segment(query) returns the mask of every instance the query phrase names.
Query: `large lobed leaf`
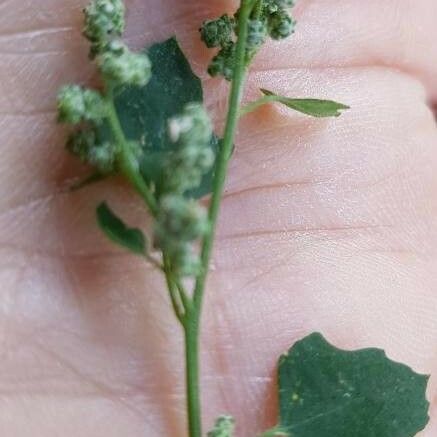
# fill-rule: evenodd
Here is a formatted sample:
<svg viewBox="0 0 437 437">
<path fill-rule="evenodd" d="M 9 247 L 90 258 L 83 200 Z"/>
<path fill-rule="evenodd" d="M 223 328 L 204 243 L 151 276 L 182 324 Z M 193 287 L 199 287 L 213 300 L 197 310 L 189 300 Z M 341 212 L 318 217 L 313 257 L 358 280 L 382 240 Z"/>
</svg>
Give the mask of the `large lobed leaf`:
<svg viewBox="0 0 437 437">
<path fill-rule="evenodd" d="M 290 437 L 413 437 L 428 423 L 428 412 L 429 404 L 425 396 L 428 377 L 415 373 L 408 366 L 389 360 L 383 351 L 378 349 L 366 349 L 354 351 L 346 351 L 333 347 L 319 334 L 312 334 L 294 345 L 279 361 L 279 389 L 280 415 L 279 426 L 275 429 L 285 431 Z M 279 433 L 269 435 L 284 435 Z"/>
</svg>

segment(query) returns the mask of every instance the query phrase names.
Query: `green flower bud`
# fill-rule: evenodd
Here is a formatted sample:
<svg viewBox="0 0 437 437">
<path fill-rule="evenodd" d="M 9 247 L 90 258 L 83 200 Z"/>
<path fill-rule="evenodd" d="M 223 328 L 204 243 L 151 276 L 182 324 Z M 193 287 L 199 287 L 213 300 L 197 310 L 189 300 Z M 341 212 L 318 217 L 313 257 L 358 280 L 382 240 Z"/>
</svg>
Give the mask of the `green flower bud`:
<svg viewBox="0 0 437 437">
<path fill-rule="evenodd" d="M 179 195 L 171 194 L 162 197 L 160 201 L 160 212 L 157 220 L 158 224 L 157 233 L 159 241 L 170 239 L 185 242 L 192 242 L 205 235 L 209 228 L 207 213 L 206 209 L 196 201 Z"/>
<path fill-rule="evenodd" d="M 215 77 L 221 75 L 227 80 L 231 81 L 233 77 L 234 68 L 235 64 L 235 55 L 236 47 L 234 43 L 230 43 L 230 44 L 222 48 L 216 56 L 212 60 L 208 68 L 208 72 L 210 76 Z"/>
<path fill-rule="evenodd" d="M 209 223 L 206 209 L 194 200 L 190 200 L 178 195 L 171 194 L 161 197 L 159 204 L 159 211 L 155 227 L 155 245 L 163 250 L 170 258 L 174 269 L 179 273 L 183 275 L 188 276 L 196 274 L 200 266 L 200 261 L 198 256 L 194 252 L 192 243 L 206 234 L 209 229 Z"/>
<path fill-rule="evenodd" d="M 206 111 L 202 105 L 198 103 L 192 103 L 185 106 L 183 113 L 171 118 L 168 122 L 168 128 L 169 136 L 172 142 L 177 143 L 177 146 L 169 156 L 165 168 L 166 175 L 165 182 L 165 191 L 183 193 L 200 185 L 203 177 L 212 167 L 214 163 L 215 156 L 210 146 L 212 134 L 213 134 L 211 121 Z"/>
<path fill-rule="evenodd" d="M 89 6 L 84 9 L 85 20 L 85 24 L 83 32 L 84 36 L 92 43 L 91 52 L 91 58 L 104 51 L 107 43 L 113 37 L 121 36 L 124 30 L 125 24 L 125 8 L 122 0 L 93 0 Z"/>
<path fill-rule="evenodd" d="M 232 41 L 234 26 L 234 20 L 226 14 L 217 19 L 204 22 L 200 30 L 202 40 L 208 48 L 221 47 L 225 46 Z"/>
<path fill-rule="evenodd" d="M 100 143 L 94 130 L 90 129 L 77 131 L 71 135 L 67 143 L 67 149 L 73 154 L 78 157 L 84 162 L 86 162 L 96 167 L 101 173 L 109 173 L 113 171 L 115 166 L 116 150 L 113 144 L 106 142 Z"/>
<path fill-rule="evenodd" d="M 83 88 L 77 85 L 69 85 L 62 87 L 58 94 L 58 122 L 76 124 L 82 121 L 90 121 L 99 122 L 104 118 L 106 111 L 105 103 L 103 98 L 98 92 Z"/>
<path fill-rule="evenodd" d="M 106 51 L 98 57 L 97 61 L 100 69 L 106 80 L 111 81 L 115 86 L 129 85 L 141 87 L 146 85 L 150 79 L 151 75 L 151 63 L 147 55 L 142 53 L 132 53 L 121 41 L 114 41 L 109 44 Z"/>
<path fill-rule="evenodd" d="M 258 49 L 265 41 L 267 37 L 267 26 L 265 21 L 259 20 L 249 20 L 248 25 L 248 32 L 247 47 L 249 51 Z"/>
<path fill-rule="evenodd" d="M 115 157 L 116 159 L 115 147 L 109 142 L 104 143 L 93 147 L 89 150 L 88 163 L 96 167 L 100 172 L 105 174 L 113 172 L 115 167 Z"/>
<path fill-rule="evenodd" d="M 281 8 L 279 11 L 270 15 L 268 19 L 268 30 L 270 37 L 276 40 L 284 39 L 290 36 L 294 31 L 296 23 L 286 11 Z"/>
<path fill-rule="evenodd" d="M 92 148 L 96 146 L 96 136 L 94 130 L 80 130 L 71 134 L 67 142 L 66 146 L 69 152 L 78 157 L 84 162 L 88 161 L 89 151 Z"/>
<path fill-rule="evenodd" d="M 169 156 L 165 170 L 166 178 L 165 176 L 164 188 L 166 192 L 184 193 L 200 186 L 204 176 L 212 167 L 215 161 L 215 155 L 213 151 L 209 146 L 203 147 L 199 147 L 192 145 L 180 149 L 176 151 Z"/>
<path fill-rule="evenodd" d="M 175 143 L 186 145 L 189 144 L 200 144 L 202 145 L 209 144 L 212 134 L 212 124 L 210 118 L 202 104 L 198 103 L 189 103 L 184 108 L 182 114 L 172 117 L 168 122 L 168 127 L 170 139 Z"/>
<path fill-rule="evenodd" d="M 271 14 L 277 12 L 280 8 L 277 3 L 276 0 L 264 0 L 264 12 L 267 14 Z"/>
<path fill-rule="evenodd" d="M 216 420 L 215 424 L 214 429 L 207 434 L 207 437 L 231 437 L 234 435 L 235 425 L 235 421 L 233 417 L 229 416 L 221 416 Z"/>
<path fill-rule="evenodd" d="M 176 243 L 173 247 L 166 252 L 170 257 L 172 266 L 176 273 L 181 276 L 189 277 L 196 276 L 199 272 L 201 268 L 201 262 L 199 257 L 194 251 L 192 245 L 185 243 Z"/>
</svg>

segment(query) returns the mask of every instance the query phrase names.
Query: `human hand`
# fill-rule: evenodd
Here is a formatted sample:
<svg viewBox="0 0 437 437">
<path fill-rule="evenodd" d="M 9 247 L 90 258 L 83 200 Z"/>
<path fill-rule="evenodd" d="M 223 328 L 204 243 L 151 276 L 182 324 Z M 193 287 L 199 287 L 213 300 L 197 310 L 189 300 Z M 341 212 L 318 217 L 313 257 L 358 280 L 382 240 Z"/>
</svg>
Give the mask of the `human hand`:
<svg viewBox="0 0 437 437">
<path fill-rule="evenodd" d="M 260 54 L 249 82 L 250 95 L 263 85 L 288 96 L 330 98 L 349 104 L 352 109 L 336 120 L 313 120 L 275 106 L 263 109 L 243 121 L 229 177 L 203 315 L 203 386 L 205 425 L 221 412 L 236 416 L 239 436 L 250 437 L 273 424 L 276 411 L 274 380 L 276 358 L 296 340 L 313 331 L 321 331 L 336 345 L 347 348 L 382 347 L 392 359 L 407 363 L 420 373 L 437 372 L 437 128 L 426 100 L 437 99 L 437 31 L 435 27 L 437 4 L 431 0 L 408 1 L 302 0 L 294 11 L 299 24 L 296 35 L 286 42 L 266 47 Z M 96 229 L 95 206 L 104 199 L 139 225 L 145 218 L 136 195 L 118 181 L 105 181 L 72 193 L 65 189 L 74 177 L 89 171 L 68 156 L 62 146 L 66 131 L 54 123 L 55 91 L 65 82 L 93 82 L 93 67 L 88 63 L 86 42 L 80 38 L 82 0 L 35 0 L 2 3 L 0 49 L 2 145 L 0 240 L 0 278 L 1 288 L 0 435 L 16 437 L 71 435 L 79 437 L 185 435 L 183 345 L 159 275 L 130 255 L 113 248 Z M 176 34 L 198 73 L 203 73 L 209 54 L 202 47 L 196 30 L 201 22 L 222 12 L 226 2 L 221 1 L 129 0 L 129 42 L 136 47 Z M 226 103 L 226 83 L 205 78 L 208 105 L 219 125 Z M 431 437 L 437 432 L 436 385 L 431 378 L 428 398 L 434 401 L 431 424 L 421 435 Z"/>
</svg>

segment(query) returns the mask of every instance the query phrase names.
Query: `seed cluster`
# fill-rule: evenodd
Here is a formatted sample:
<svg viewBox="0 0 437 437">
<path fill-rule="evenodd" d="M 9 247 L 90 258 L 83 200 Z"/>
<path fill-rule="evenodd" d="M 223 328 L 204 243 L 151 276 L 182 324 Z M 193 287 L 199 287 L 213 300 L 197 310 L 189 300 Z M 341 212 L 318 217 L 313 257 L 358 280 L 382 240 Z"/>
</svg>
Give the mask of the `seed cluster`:
<svg viewBox="0 0 437 437">
<path fill-rule="evenodd" d="M 90 57 L 95 60 L 107 88 L 114 89 L 125 86 L 145 86 L 151 78 L 151 63 L 146 54 L 132 52 L 120 39 L 125 26 L 125 8 L 122 0 L 94 0 L 84 11 L 85 23 L 83 33 L 91 44 Z M 60 122 L 80 126 L 70 137 L 67 144 L 68 150 L 84 161 L 94 166 L 102 173 L 107 173 L 115 170 L 118 145 L 112 138 L 100 138 L 97 128 L 108 116 L 108 103 L 104 94 L 96 90 L 87 89 L 77 85 L 67 85 L 62 88 L 58 95 L 58 118 Z"/>
<path fill-rule="evenodd" d="M 69 151 L 104 174 L 119 171 L 123 172 L 122 151 L 128 151 L 129 161 L 137 172 L 144 154 L 139 142 L 123 141 L 121 145 L 119 126 L 114 130 L 114 119 L 117 115 L 113 103 L 113 95 L 121 87 L 130 86 L 145 87 L 151 78 L 152 67 L 148 55 L 131 52 L 121 39 L 125 24 L 124 18 L 125 10 L 122 0 L 95 0 L 84 10 L 85 20 L 84 36 L 91 42 L 90 57 L 95 60 L 105 85 L 103 93 L 76 85 L 68 85 L 62 88 L 58 95 L 58 118 L 60 122 L 79 126 L 70 137 L 66 146 Z M 209 222 L 206 209 L 197 201 L 190 199 L 187 193 L 199 187 L 205 174 L 214 166 L 215 154 L 211 147 L 213 129 L 211 120 L 201 103 L 190 103 L 185 106 L 181 114 L 176 115 L 168 120 L 167 136 L 174 146 L 164 157 L 162 180 L 158 191 L 155 186 L 150 187 L 156 206 L 154 229 L 154 247 L 161 250 L 170 263 L 172 272 L 180 276 L 194 276 L 199 272 L 200 264 L 199 256 L 195 250 L 195 243 L 209 231 Z M 210 38 L 209 44 L 224 45 L 232 39 L 232 20 L 223 19 L 220 23 L 213 23 L 205 36 L 214 34 L 215 38 Z M 104 123 L 112 129 L 112 135 L 106 130 L 97 128 Z"/>
<path fill-rule="evenodd" d="M 83 121 L 92 121 L 97 123 L 101 121 L 105 115 L 105 103 L 100 93 L 89 89 L 85 89 L 77 85 L 68 85 L 61 88 L 58 95 L 58 120 L 63 123 L 77 124 Z"/>
<path fill-rule="evenodd" d="M 84 36 L 91 42 L 91 48 L 90 55 L 92 59 L 97 55 L 105 51 L 107 43 L 112 39 L 121 36 L 125 27 L 125 7 L 122 0 L 97 0 L 90 3 L 88 7 L 84 9 L 85 23 L 83 31 Z"/>
<path fill-rule="evenodd" d="M 246 44 L 246 62 L 249 63 L 267 39 L 269 37 L 275 40 L 279 40 L 287 38 L 294 32 L 295 22 L 287 10 L 294 6 L 294 0 L 259 0 L 254 3 L 253 10 L 248 25 L 248 36 Z M 224 15 L 215 20 L 209 20 L 204 22 L 200 30 L 202 40 L 208 48 L 219 48 L 219 50 L 212 60 L 208 68 L 208 73 L 212 76 L 222 76 L 227 80 L 232 80 L 235 66 L 236 42 L 238 35 L 238 27 L 239 9 L 233 17 Z"/>
<path fill-rule="evenodd" d="M 106 50 L 97 58 L 97 63 L 103 76 L 107 81 L 116 85 L 128 85 L 141 87 L 146 85 L 149 81 L 151 77 L 151 64 L 149 58 L 144 54 L 133 53 L 122 41 L 116 40 L 109 43 Z"/>
<path fill-rule="evenodd" d="M 198 187 L 201 183 L 203 176 L 211 170 L 215 160 L 215 155 L 210 146 L 213 131 L 211 121 L 203 106 L 197 103 L 185 105 L 183 112 L 168 121 L 168 135 L 175 145 L 175 149 L 169 156 L 165 165 L 164 192 L 159 201 L 159 213 L 155 228 L 155 245 L 161 249 L 170 257 L 173 268 L 177 273 L 183 276 L 191 276 L 197 274 L 200 266 L 200 259 L 193 249 L 193 243 L 208 232 L 209 224 L 206 209 L 196 201 L 190 199 L 185 195 L 187 191 Z"/>
</svg>

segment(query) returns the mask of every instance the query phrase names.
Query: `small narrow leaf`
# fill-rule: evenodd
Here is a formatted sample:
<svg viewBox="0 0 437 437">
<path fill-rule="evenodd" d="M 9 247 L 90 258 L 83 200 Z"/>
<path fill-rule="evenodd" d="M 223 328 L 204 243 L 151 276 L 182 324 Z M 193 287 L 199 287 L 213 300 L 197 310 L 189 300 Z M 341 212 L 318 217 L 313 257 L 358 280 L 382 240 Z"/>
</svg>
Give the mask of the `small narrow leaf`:
<svg viewBox="0 0 437 437">
<path fill-rule="evenodd" d="M 265 89 L 261 89 L 262 93 L 270 98 L 264 103 L 273 102 L 277 102 L 299 112 L 315 117 L 337 117 L 341 115 L 341 111 L 344 110 L 350 109 L 349 106 L 329 100 L 311 99 L 297 99 L 289 98 L 277 95 L 272 92 Z"/>
<path fill-rule="evenodd" d="M 101 203 L 97 209 L 97 217 L 98 223 L 101 229 L 110 240 L 136 254 L 145 255 L 147 250 L 146 239 L 141 230 L 133 228 L 128 228 L 121 219 L 116 216 L 114 212 L 110 209 L 106 203 Z"/>
<path fill-rule="evenodd" d="M 391 361 L 381 349 L 366 349 L 354 351 L 346 351 L 338 349 L 329 344 L 320 334 L 312 334 L 295 344 L 279 361 L 279 395 L 280 411 L 279 428 L 294 437 L 413 437 L 427 425 L 429 404 L 425 396 L 428 377 L 417 374 L 405 365 Z"/>
</svg>

